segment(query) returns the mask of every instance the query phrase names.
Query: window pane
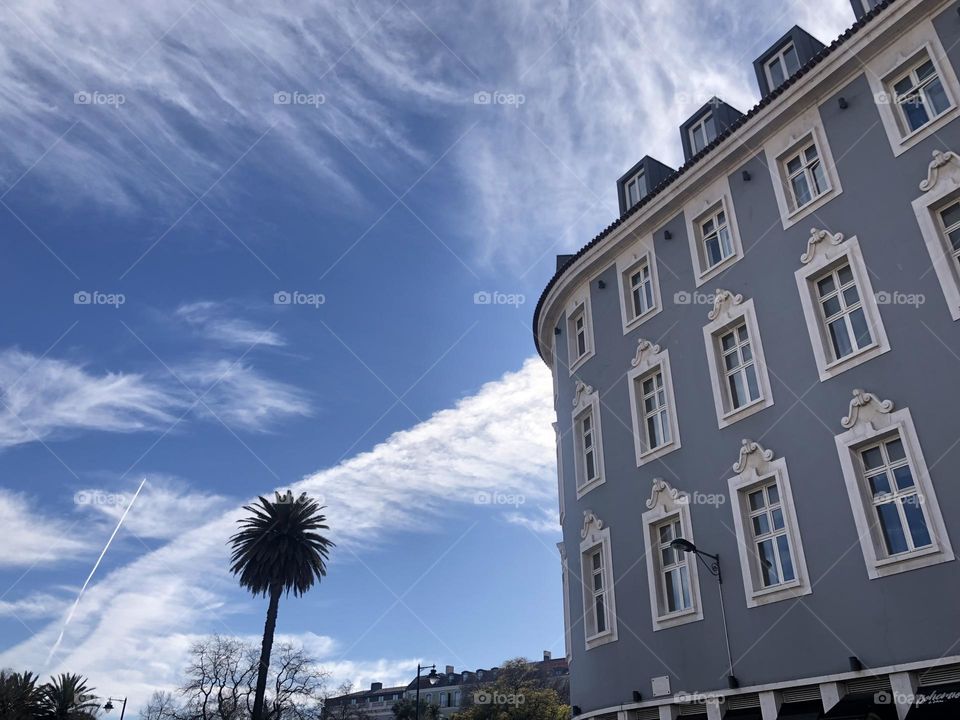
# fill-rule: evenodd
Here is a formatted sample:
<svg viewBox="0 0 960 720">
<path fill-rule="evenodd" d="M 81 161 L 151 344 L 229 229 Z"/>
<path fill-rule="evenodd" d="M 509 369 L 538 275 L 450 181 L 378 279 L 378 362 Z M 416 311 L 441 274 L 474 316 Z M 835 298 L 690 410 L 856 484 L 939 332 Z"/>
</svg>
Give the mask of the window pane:
<svg viewBox="0 0 960 720">
<path fill-rule="evenodd" d="M 802 167 L 802 163 L 799 155 L 787 161 L 787 170 L 790 175 L 792 175 L 800 171 Z"/>
<path fill-rule="evenodd" d="M 669 443 L 671 440 L 671 434 L 668 420 L 667 411 L 663 410 L 660 414 L 660 422 L 662 441 L 664 443 Z"/>
<path fill-rule="evenodd" d="M 851 267 L 849 265 L 845 265 L 837 270 L 837 275 L 839 279 L 841 285 L 845 285 L 853 281 L 854 277 Z"/>
<path fill-rule="evenodd" d="M 755 535 L 758 536 L 766 534 L 770 531 L 769 519 L 766 513 L 753 517 L 753 530 Z"/>
<path fill-rule="evenodd" d="M 680 568 L 681 590 L 681 594 L 682 608 L 688 608 L 692 606 L 687 565 L 685 565 Z"/>
<path fill-rule="evenodd" d="M 738 372 L 736 374 L 729 377 L 729 382 L 731 397 L 731 404 L 734 409 L 741 407 L 746 401 L 746 395 L 742 373 Z"/>
<path fill-rule="evenodd" d="M 804 175 L 799 175 L 791 179 L 791 184 L 795 201 L 798 207 L 802 206 L 810 202 L 811 197 L 806 178 Z"/>
<path fill-rule="evenodd" d="M 892 555 L 905 552 L 909 549 L 905 537 L 895 502 L 891 502 L 876 506 L 881 528 L 888 554 Z"/>
<path fill-rule="evenodd" d="M 795 47 L 791 45 L 784 53 L 784 59 L 788 75 L 791 76 L 799 69 L 799 62 L 797 53 Z"/>
<path fill-rule="evenodd" d="M 920 128 L 928 122 L 929 117 L 925 108 L 922 100 L 919 95 L 913 94 L 901 102 L 901 107 L 904 113 L 908 126 L 911 131 Z"/>
<path fill-rule="evenodd" d="M 725 366 L 727 370 L 732 370 L 740 365 L 740 360 L 739 356 L 737 352 L 732 352 L 724 356 L 724 360 Z"/>
<path fill-rule="evenodd" d="M 809 145 L 803 152 L 806 160 L 809 164 L 818 159 L 818 154 L 817 149 L 815 145 Z"/>
<path fill-rule="evenodd" d="M 822 163 L 818 162 L 811 168 L 814 177 L 815 193 L 818 195 L 822 194 L 828 190 L 829 186 L 825 173 L 824 167 Z"/>
<path fill-rule="evenodd" d="M 705 240 L 706 261 L 709 267 L 712 267 L 722 261 L 723 257 L 721 253 L 721 249 L 719 237 L 717 235 L 713 235 Z"/>
<path fill-rule="evenodd" d="M 848 334 L 846 323 L 842 317 L 839 319 L 829 323 L 829 330 L 836 359 L 844 357 L 852 352 L 853 348 Z"/>
<path fill-rule="evenodd" d="M 910 488 L 914 486 L 914 480 L 909 466 L 906 465 L 893 469 L 894 478 L 898 490 L 902 491 Z"/>
<path fill-rule="evenodd" d="M 829 318 L 840 312 L 842 308 L 838 296 L 834 295 L 821 303 L 825 317 Z"/>
<path fill-rule="evenodd" d="M 851 285 L 843 290 L 843 298 L 846 306 L 850 306 L 860 302 L 859 294 L 856 285 Z"/>
<path fill-rule="evenodd" d="M 912 77 L 908 76 L 894 84 L 894 90 L 897 95 L 902 95 L 910 91 L 913 86 L 913 81 Z"/>
<path fill-rule="evenodd" d="M 593 585 L 595 592 L 603 589 L 602 573 L 598 572 L 593 575 Z"/>
<path fill-rule="evenodd" d="M 784 72 L 781 63 L 779 56 L 768 65 L 772 87 L 771 89 L 775 89 L 781 85 L 785 79 Z"/>
<path fill-rule="evenodd" d="M 883 465 L 883 457 L 881 451 L 879 447 L 872 447 L 861 452 L 861 456 L 865 469 L 873 469 Z"/>
<path fill-rule="evenodd" d="M 749 494 L 748 498 L 751 510 L 755 511 L 765 506 L 763 495 L 762 491 L 758 490 Z"/>
<path fill-rule="evenodd" d="M 592 559 L 592 565 L 594 570 L 600 569 L 602 565 L 602 554 L 598 552 L 593 554 Z"/>
<path fill-rule="evenodd" d="M 666 573 L 667 597 L 667 608 L 669 612 L 674 612 L 679 608 L 680 598 L 680 587 L 679 574 L 677 570 L 672 570 Z"/>
<path fill-rule="evenodd" d="M 723 257 L 730 257 L 733 253 L 732 244 L 728 228 L 725 226 L 719 231 L 720 249 Z"/>
<path fill-rule="evenodd" d="M 894 462 L 900 460 L 905 459 L 905 453 L 901 439 L 898 437 L 886 442 L 886 447 L 887 453 L 891 461 Z"/>
<path fill-rule="evenodd" d="M 831 293 L 835 290 L 835 286 L 832 273 L 817 282 L 818 294 L 822 297 Z"/>
<path fill-rule="evenodd" d="M 643 395 L 647 395 L 653 392 L 654 389 L 653 378 L 648 378 L 643 381 L 642 388 Z"/>
<path fill-rule="evenodd" d="M 768 499 L 771 504 L 775 504 L 779 502 L 779 493 L 777 485 L 774 484 L 767 487 L 766 491 Z"/>
<path fill-rule="evenodd" d="M 760 397 L 760 393 L 755 369 L 754 365 L 748 365 L 745 370 L 746 374 L 750 400 L 754 400 Z"/>
<path fill-rule="evenodd" d="M 927 546 L 931 544 L 931 539 L 922 510 L 919 500 L 919 496 L 913 495 L 903 500 L 903 507 L 913 542 L 914 547 L 918 548 Z"/>
<path fill-rule="evenodd" d="M 868 478 L 868 484 L 874 497 L 891 493 L 889 482 L 889 478 L 885 472 L 881 474 L 873 476 Z"/>
<path fill-rule="evenodd" d="M 595 472 L 595 468 L 594 455 L 592 451 L 588 451 L 585 458 L 586 462 L 586 471 L 587 479 L 594 479 L 596 476 Z"/>
<path fill-rule="evenodd" d="M 784 522 L 783 513 L 781 508 L 776 508 L 771 512 L 772 518 L 773 526 L 775 530 L 779 530 L 784 528 Z"/>
<path fill-rule="evenodd" d="M 941 211 L 941 217 L 945 228 L 949 228 L 960 221 L 960 203 L 955 203 Z"/>
<path fill-rule="evenodd" d="M 780 535 L 777 539 L 777 543 L 784 581 L 787 582 L 795 579 L 795 574 L 790 553 L 788 540 L 786 535 Z"/>
<path fill-rule="evenodd" d="M 647 419 L 647 433 L 648 449 L 652 449 L 660 446 L 661 443 L 659 429 L 657 419 L 658 416 L 654 416 Z"/>
<path fill-rule="evenodd" d="M 660 543 L 663 544 L 669 543 L 673 539 L 672 534 L 672 524 L 666 524 L 659 528 Z"/>
<path fill-rule="evenodd" d="M 732 349 L 736 345 L 735 337 L 733 333 L 728 333 L 721 337 L 721 344 L 724 351 Z"/>
<path fill-rule="evenodd" d="M 699 124 L 693 128 L 692 135 L 693 153 L 695 154 L 702 150 L 705 145 L 703 130 L 701 126 Z"/>
<path fill-rule="evenodd" d="M 935 115 L 939 115 L 944 112 L 949 108 L 950 104 L 939 77 L 929 83 L 926 88 L 927 96 L 933 109 Z"/>
<path fill-rule="evenodd" d="M 934 69 L 932 61 L 928 60 L 925 62 L 916 69 L 916 74 L 918 79 L 922 80 L 926 78 L 934 73 Z"/>
<path fill-rule="evenodd" d="M 858 348 L 862 348 L 871 344 L 872 340 L 869 326 L 866 320 L 864 312 L 862 308 L 858 308 L 850 314 L 851 323 Z"/>
<path fill-rule="evenodd" d="M 597 634 L 606 631 L 606 622 L 604 600 L 603 595 L 598 595 L 595 600 L 597 628 Z"/>
<path fill-rule="evenodd" d="M 748 334 L 747 330 L 746 325 L 740 325 L 737 329 L 738 338 L 741 343 L 748 341 Z"/>
<path fill-rule="evenodd" d="M 758 544 L 758 552 L 760 560 L 761 573 L 763 584 L 767 586 L 773 585 L 779 583 L 774 552 L 773 540 L 766 540 Z"/>
</svg>

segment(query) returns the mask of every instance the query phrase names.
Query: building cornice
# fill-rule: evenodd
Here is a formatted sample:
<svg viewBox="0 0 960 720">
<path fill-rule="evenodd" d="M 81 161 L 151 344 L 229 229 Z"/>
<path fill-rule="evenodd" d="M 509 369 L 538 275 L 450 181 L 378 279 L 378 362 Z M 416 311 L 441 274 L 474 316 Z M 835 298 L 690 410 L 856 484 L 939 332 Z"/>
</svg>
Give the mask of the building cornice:
<svg viewBox="0 0 960 720">
<path fill-rule="evenodd" d="M 864 59 L 874 54 L 896 39 L 899 27 L 911 16 L 934 14 L 950 0 L 885 0 L 859 20 L 815 56 L 779 88 L 766 96 L 710 145 L 679 168 L 677 172 L 655 188 L 639 203 L 628 210 L 576 253 L 553 275 L 539 298 L 533 317 L 534 340 L 539 353 L 548 364 L 552 363 L 552 329 L 563 303 L 558 302 L 581 280 L 599 272 L 611 261 L 617 247 L 623 240 L 652 232 L 676 215 L 685 200 L 734 166 L 741 164 L 754 155 L 766 139 L 803 109 L 815 104 L 862 73 Z"/>
</svg>

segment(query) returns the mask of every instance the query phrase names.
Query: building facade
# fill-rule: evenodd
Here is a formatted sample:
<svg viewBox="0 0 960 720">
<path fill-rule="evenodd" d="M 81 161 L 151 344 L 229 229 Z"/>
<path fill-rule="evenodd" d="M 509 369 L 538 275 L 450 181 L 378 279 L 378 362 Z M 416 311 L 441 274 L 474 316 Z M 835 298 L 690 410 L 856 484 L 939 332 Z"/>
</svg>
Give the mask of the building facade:
<svg viewBox="0 0 960 720">
<path fill-rule="evenodd" d="M 384 688 L 382 682 L 373 682 L 368 690 L 354 692 L 339 696 L 326 698 L 324 702 L 323 716 L 325 720 L 356 720 L 360 717 L 364 720 L 394 720 L 393 707 L 402 698 L 407 687 L 401 686 Z"/>
<path fill-rule="evenodd" d="M 960 3 L 937 0 L 851 0 L 856 22 L 828 47 L 796 26 L 753 63 L 763 100 L 745 114 L 714 98 L 681 126 L 685 164 L 675 172 L 647 155 L 616 182 L 622 216 L 575 255 L 563 256 L 534 313 L 535 342 L 554 375 L 565 619 L 574 716 L 619 720 L 689 717 L 850 717 L 913 718 L 960 682 L 960 576 L 951 543 L 960 540 L 960 389 L 960 82 Z"/>
</svg>

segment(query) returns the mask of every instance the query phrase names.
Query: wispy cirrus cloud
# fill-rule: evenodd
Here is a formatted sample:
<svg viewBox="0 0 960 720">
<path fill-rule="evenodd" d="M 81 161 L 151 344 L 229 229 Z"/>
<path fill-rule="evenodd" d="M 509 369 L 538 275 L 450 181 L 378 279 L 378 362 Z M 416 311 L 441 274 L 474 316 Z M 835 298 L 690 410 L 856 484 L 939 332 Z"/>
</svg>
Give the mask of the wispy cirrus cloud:
<svg viewBox="0 0 960 720">
<path fill-rule="evenodd" d="M 279 347 L 287 344 L 279 332 L 267 327 L 258 327 L 249 321 L 236 315 L 236 311 L 227 304 L 210 301 L 198 301 L 180 305 L 175 312 L 176 317 L 180 319 L 196 330 L 204 338 L 227 345 L 248 348 L 255 346 Z"/>
<path fill-rule="evenodd" d="M 53 512 L 44 512 L 41 500 L 0 488 L 0 526 L 3 530 L 4 551 L 0 555 L 0 567 L 46 565 L 73 559 L 90 547 L 77 528 L 77 522 L 59 518 Z"/>
</svg>

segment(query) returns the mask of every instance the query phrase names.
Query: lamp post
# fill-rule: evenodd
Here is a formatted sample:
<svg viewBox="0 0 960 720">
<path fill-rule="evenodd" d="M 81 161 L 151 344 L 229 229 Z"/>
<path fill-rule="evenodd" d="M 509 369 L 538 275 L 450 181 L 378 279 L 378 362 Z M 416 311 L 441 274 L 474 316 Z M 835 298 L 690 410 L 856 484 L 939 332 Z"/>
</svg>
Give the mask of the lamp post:
<svg viewBox="0 0 960 720">
<path fill-rule="evenodd" d="M 125 712 L 127 701 L 127 697 L 120 698 L 116 698 L 108 697 L 106 703 L 102 707 L 103 710 L 108 713 L 114 708 L 112 701 L 122 702 L 121 713 L 119 720 L 123 720 Z"/>
<path fill-rule="evenodd" d="M 669 545 L 676 550 L 685 553 L 694 553 L 711 574 L 717 578 L 721 613 L 728 664 L 728 686 L 733 689 L 739 687 L 739 683 L 734 673 L 733 662 L 730 647 L 729 635 L 725 613 L 722 585 L 722 577 L 719 554 L 711 554 L 700 550 L 691 542 L 683 538 L 676 538 Z M 708 564 L 704 558 L 708 558 L 712 561 Z"/>
<path fill-rule="evenodd" d="M 435 665 L 421 667 L 418 662 L 417 670 L 416 687 L 416 720 L 420 720 L 420 686 L 421 676 L 423 671 L 429 669 L 430 671 L 427 677 L 428 681 L 431 686 L 436 685 L 439 680 Z"/>
</svg>

